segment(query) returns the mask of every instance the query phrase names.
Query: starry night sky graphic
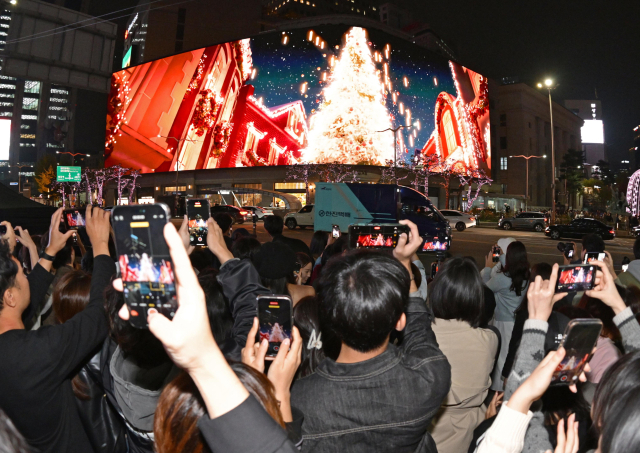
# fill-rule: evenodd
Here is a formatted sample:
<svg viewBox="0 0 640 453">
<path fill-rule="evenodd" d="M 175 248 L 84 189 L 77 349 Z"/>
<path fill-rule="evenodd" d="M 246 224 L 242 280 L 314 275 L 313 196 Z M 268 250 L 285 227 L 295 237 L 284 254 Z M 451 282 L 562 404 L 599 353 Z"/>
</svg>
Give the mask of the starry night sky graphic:
<svg viewBox="0 0 640 453">
<path fill-rule="evenodd" d="M 338 59 L 341 51 L 334 48 L 337 44 L 342 48 L 344 36 L 351 27 L 344 25 L 327 25 L 311 29 L 327 43 L 323 50 L 307 39 L 309 29 L 287 31 L 288 44 L 282 45 L 282 32 L 273 32 L 251 39 L 253 66 L 256 70 L 256 77 L 245 82 L 255 87 L 254 97 L 263 99 L 264 105 L 271 108 L 301 99 L 305 107 L 307 118 L 311 117 L 322 101 L 322 90 L 326 83 L 321 81 L 323 71 L 329 76 L 329 60 L 332 54 Z M 409 154 L 401 154 L 408 159 L 413 155 L 413 149 L 421 149 L 426 143 L 434 129 L 434 112 L 436 97 L 443 91 L 457 96 L 447 59 L 406 41 L 377 30 L 367 29 L 371 52 L 380 51 L 383 55 L 383 63 L 376 63 L 376 67 L 383 71 L 385 45 L 390 44 L 389 76 L 394 90 L 400 93 L 395 107 L 389 94 L 386 101 L 387 110 L 395 116 L 393 127 L 405 124 L 405 116 L 399 113 L 399 103 L 403 102 L 405 107 L 411 110 L 412 123 L 419 119 L 422 127 L 417 133 L 413 148 L 409 147 L 408 129 L 404 129 L 405 145 L 409 150 Z M 306 94 L 302 94 L 300 89 L 303 82 L 308 82 Z M 406 89 L 403 84 L 404 75 L 409 79 L 409 85 Z M 438 85 L 433 84 L 437 77 Z"/>
</svg>

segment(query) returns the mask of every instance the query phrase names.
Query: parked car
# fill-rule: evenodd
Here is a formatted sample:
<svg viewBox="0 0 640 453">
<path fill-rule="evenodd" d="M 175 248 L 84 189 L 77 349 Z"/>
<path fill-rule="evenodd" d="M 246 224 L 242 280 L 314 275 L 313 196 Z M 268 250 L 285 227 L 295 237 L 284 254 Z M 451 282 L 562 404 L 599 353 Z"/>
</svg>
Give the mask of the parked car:
<svg viewBox="0 0 640 453">
<path fill-rule="evenodd" d="M 538 232 L 542 232 L 548 224 L 548 220 L 542 212 L 523 212 L 511 217 L 505 218 L 501 218 L 498 223 L 498 227 L 505 230 L 518 229 L 530 229 Z"/>
<path fill-rule="evenodd" d="M 597 220 L 590 218 L 573 219 L 569 224 L 561 225 L 551 225 L 546 229 L 545 234 L 553 239 L 568 238 L 582 238 L 584 235 L 592 233 L 597 235 L 606 240 L 615 238 L 615 230 L 611 227 Z"/>
<path fill-rule="evenodd" d="M 257 206 L 243 206 L 242 210 L 243 209 L 249 211 L 249 215 L 254 215 L 258 218 L 256 219 L 262 220 L 265 216 L 274 215 L 272 210 Z"/>
<path fill-rule="evenodd" d="M 314 205 L 306 205 L 301 209 L 297 212 L 289 213 L 284 217 L 284 222 L 286 226 L 290 229 L 295 229 L 297 225 L 302 229 L 306 228 L 307 226 L 314 227 Z"/>
<path fill-rule="evenodd" d="M 453 210 L 440 210 L 440 212 L 445 218 L 449 223 L 450 227 L 455 227 L 457 231 L 463 231 L 467 228 L 476 226 L 476 217 L 473 215 Z"/>
<path fill-rule="evenodd" d="M 249 213 L 246 209 L 242 209 L 235 206 L 229 205 L 215 205 L 211 207 L 211 214 L 212 216 L 218 213 L 226 213 L 230 215 L 234 219 L 234 223 L 241 224 L 246 220 Z"/>
</svg>

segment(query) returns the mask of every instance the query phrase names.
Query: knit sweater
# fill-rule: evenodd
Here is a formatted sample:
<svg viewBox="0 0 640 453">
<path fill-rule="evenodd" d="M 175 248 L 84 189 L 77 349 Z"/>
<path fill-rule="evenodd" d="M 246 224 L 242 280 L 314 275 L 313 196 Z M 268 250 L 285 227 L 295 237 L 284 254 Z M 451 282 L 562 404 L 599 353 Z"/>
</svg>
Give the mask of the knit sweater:
<svg viewBox="0 0 640 453">
<path fill-rule="evenodd" d="M 514 365 L 508 379 L 504 397 L 506 402 L 515 391 L 531 374 L 544 357 L 544 339 L 549 325 L 544 321 L 528 319 L 525 323 L 521 342 Z M 521 451 L 525 453 L 538 453 L 553 449 L 544 426 L 544 417 L 541 412 L 537 411 L 532 415 L 524 437 L 524 447 Z M 640 325 L 636 319 L 630 307 L 628 307 L 613 318 L 622 336 L 623 347 L 626 353 L 640 350 Z M 509 441 L 513 445 L 516 430 L 512 428 L 505 428 L 498 425 L 494 431 L 494 425 L 488 432 L 480 447 L 489 439 L 499 436 L 503 439 L 502 443 Z M 500 444 L 491 444 L 493 450 L 478 449 L 479 453 L 485 451 L 508 452 L 517 450 L 499 449 Z M 520 421 L 524 414 L 520 414 Z M 501 412 L 505 409 L 504 404 Z"/>
</svg>

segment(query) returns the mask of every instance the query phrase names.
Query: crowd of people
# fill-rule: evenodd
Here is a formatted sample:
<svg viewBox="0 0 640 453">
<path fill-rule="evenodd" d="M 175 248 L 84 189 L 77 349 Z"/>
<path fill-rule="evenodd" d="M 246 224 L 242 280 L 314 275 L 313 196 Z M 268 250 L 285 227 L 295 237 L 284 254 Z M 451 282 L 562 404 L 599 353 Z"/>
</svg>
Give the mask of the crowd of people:
<svg viewBox="0 0 640 453">
<path fill-rule="evenodd" d="M 446 258 L 434 278 L 428 277 L 417 253 L 423 241 L 414 223 L 401 221 L 410 228 L 390 251 L 350 250 L 348 239 L 317 230 L 310 244 L 283 235 L 282 217 L 265 217 L 264 228 L 273 240 L 263 243 L 243 228 L 230 231 L 234 219 L 223 213 L 207 220 L 207 247 L 190 246 L 187 218 L 178 230 L 169 222 L 163 230 L 175 273 L 178 307 L 172 320 L 150 308 L 147 330 L 131 326 L 108 212 L 90 205 L 85 212 L 87 245 L 72 231 L 60 232 L 61 209 L 53 215 L 49 232 L 39 237 L 6 222 L 0 250 L 0 452 L 192 453 L 207 452 L 396 452 L 455 453 L 576 452 L 620 453 L 640 450 L 640 327 L 636 314 L 640 308 L 640 240 L 636 240 L 628 270 L 616 275 L 611 257 L 600 237 L 585 235 L 575 261 L 564 257 L 565 264 L 580 263 L 588 252 L 606 253 L 606 259 L 590 263 L 597 266 L 592 290 L 557 294 L 558 264 L 530 264 L 525 244 L 512 238 L 501 238 L 480 266 L 472 256 Z M 563 334 L 572 319 L 599 318 L 604 329 L 578 383 L 550 386 L 567 353 L 562 346 Z M 292 337 L 285 336 L 275 357 L 267 357 L 269 342 L 258 334 L 257 297 L 273 295 L 290 296 L 293 303 Z"/>
</svg>

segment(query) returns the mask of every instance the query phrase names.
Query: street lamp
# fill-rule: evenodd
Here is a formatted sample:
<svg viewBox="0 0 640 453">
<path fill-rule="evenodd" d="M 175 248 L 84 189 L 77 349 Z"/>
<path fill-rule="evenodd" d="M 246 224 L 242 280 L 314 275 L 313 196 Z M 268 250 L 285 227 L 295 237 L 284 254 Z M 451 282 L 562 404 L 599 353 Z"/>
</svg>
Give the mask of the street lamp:
<svg viewBox="0 0 640 453">
<path fill-rule="evenodd" d="M 189 141 L 187 142 L 196 143 L 200 142 L 200 141 L 187 138 L 179 138 L 171 136 L 163 136 L 158 133 L 157 138 L 162 138 L 174 140 L 178 143 L 176 145 L 175 158 L 176 156 L 175 163 L 176 176 L 175 187 L 175 192 L 174 192 L 176 196 L 175 201 L 175 205 L 176 215 L 178 215 L 179 198 L 178 183 L 179 169 L 180 161 L 179 163 L 180 153 L 180 142 Z"/>
<path fill-rule="evenodd" d="M 552 202 L 551 223 L 555 223 L 556 215 L 556 192 L 555 194 L 556 187 L 555 180 L 556 182 L 555 159 L 554 132 L 553 116 L 553 112 L 551 92 L 553 88 L 558 87 L 554 83 L 552 79 L 548 78 L 544 80 L 544 87 L 547 88 L 549 97 L 550 118 L 551 140 L 551 155 L 552 177 Z M 537 83 L 538 88 L 543 88 L 543 83 Z"/>
<path fill-rule="evenodd" d="M 381 133 L 389 131 L 392 131 L 394 134 L 394 167 L 397 167 L 397 132 L 401 129 L 406 128 L 417 127 L 419 131 L 420 126 L 418 122 L 416 122 L 410 125 L 402 125 L 395 128 L 388 128 L 384 130 L 378 131 L 373 132 L 376 133 Z"/>
<path fill-rule="evenodd" d="M 73 156 L 72 164 L 76 163 L 75 162 L 75 157 L 81 155 L 81 156 L 90 157 L 90 154 L 83 153 L 79 153 L 65 152 L 56 151 L 56 154 L 67 154 Z"/>
<path fill-rule="evenodd" d="M 547 156 L 546 154 L 542 156 L 533 156 L 515 155 L 511 155 L 508 157 L 513 158 L 522 158 L 526 160 L 526 190 L 525 211 L 528 211 L 528 203 L 529 195 L 528 191 L 529 185 L 528 183 L 529 179 L 529 160 L 533 158 L 546 158 Z"/>
</svg>

